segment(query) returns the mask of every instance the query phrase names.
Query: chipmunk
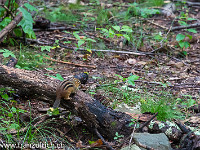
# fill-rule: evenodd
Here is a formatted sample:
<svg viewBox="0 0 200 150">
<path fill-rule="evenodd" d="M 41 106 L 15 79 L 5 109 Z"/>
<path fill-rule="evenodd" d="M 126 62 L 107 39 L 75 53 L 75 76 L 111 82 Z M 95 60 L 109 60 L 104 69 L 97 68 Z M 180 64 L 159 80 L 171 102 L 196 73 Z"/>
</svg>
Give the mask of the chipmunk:
<svg viewBox="0 0 200 150">
<path fill-rule="evenodd" d="M 58 107 L 59 107 L 61 99 L 69 100 L 71 99 L 70 96 L 71 94 L 75 93 L 77 89 L 81 83 L 81 82 L 78 78 L 74 78 L 71 80 L 65 80 L 58 85 L 56 91 L 56 100 L 53 105 L 54 110 L 55 109 Z"/>
</svg>

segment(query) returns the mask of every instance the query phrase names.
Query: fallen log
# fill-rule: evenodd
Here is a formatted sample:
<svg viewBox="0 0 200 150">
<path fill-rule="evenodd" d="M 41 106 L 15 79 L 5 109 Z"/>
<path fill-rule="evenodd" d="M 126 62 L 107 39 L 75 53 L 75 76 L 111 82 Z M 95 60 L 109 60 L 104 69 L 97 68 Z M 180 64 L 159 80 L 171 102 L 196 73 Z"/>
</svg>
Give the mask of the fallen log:
<svg viewBox="0 0 200 150">
<path fill-rule="evenodd" d="M 131 122 L 132 117 L 124 113 L 115 111 L 104 106 L 97 100 L 93 98 L 89 95 L 79 90 L 78 90 L 71 101 L 61 101 L 61 106 L 75 113 L 82 119 L 89 129 L 94 130 L 92 131 L 98 130 L 101 135 L 105 138 L 112 140 L 115 136 L 116 131 L 121 135 L 127 137 L 132 133 L 132 129 L 129 125 Z M 44 75 L 39 72 L 35 71 L 31 71 L 25 70 L 9 67 L 2 65 L 0 65 L 0 85 L 11 87 L 18 90 L 19 95 L 25 96 L 29 99 L 37 97 L 38 100 L 47 101 L 51 104 L 55 101 L 56 95 L 55 93 L 57 84 L 60 82 L 55 79 Z"/>
</svg>

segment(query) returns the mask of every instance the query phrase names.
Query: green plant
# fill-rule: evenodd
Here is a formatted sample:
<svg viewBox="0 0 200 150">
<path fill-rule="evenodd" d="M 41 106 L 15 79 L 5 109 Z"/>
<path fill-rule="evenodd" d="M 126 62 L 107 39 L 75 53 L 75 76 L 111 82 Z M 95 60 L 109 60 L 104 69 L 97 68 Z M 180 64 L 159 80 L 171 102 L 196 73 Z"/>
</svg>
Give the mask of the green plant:
<svg viewBox="0 0 200 150">
<path fill-rule="evenodd" d="M 49 76 L 56 79 L 60 80 L 60 81 L 63 81 L 64 80 L 63 77 L 60 74 L 56 74 L 56 76 L 48 75 Z M 46 74 L 47 75 L 47 74 Z"/>
<path fill-rule="evenodd" d="M 34 39 L 36 38 L 35 34 L 33 30 L 33 24 L 34 22 L 32 16 L 27 10 L 29 10 L 32 11 L 37 11 L 37 9 L 31 5 L 27 3 L 25 3 L 24 6 L 28 9 L 26 10 L 27 9 L 25 9 L 22 7 L 19 8 L 19 9 L 22 13 L 23 14 L 23 18 L 18 25 L 22 27 L 23 31 L 27 34 L 29 38 L 34 38 Z"/>
<path fill-rule="evenodd" d="M 135 119 L 131 119 L 131 123 L 130 121 L 129 126 L 131 126 L 137 123 L 137 120 Z"/>
<path fill-rule="evenodd" d="M 56 140 L 59 142 L 64 143 L 66 143 L 61 146 L 67 145 L 66 144 L 70 145 L 67 141 L 67 139 L 60 137 L 58 137 L 54 134 L 56 130 L 55 126 L 59 123 L 53 120 L 48 121 L 44 121 L 39 124 L 35 123 L 42 119 L 39 117 L 44 117 L 43 115 L 38 117 L 32 118 L 32 114 L 31 103 L 29 102 L 29 108 L 30 117 L 29 121 L 25 122 L 22 121 L 24 120 L 20 120 L 20 115 L 28 111 L 26 111 L 21 109 L 14 106 L 16 102 L 13 98 L 6 93 L 5 92 L 13 93 L 13 91 L 11 90 L 7 90 L 4 88 L 0 88 L 0 120 L 1 118 L 0 127 L 0 132 L 1 140 L 4 142 L 0 144 L 2 145 L 0 146 L 4 146 L 5 149 L 9 148 L 11 149 L 15 149 L 17 145 L 19 149 L 20 148 L 22 149 L 27 148 L 28 144 L 34 144 L 41 143 L 45 144 L 48 143 L 48 148 L 53 149 L 53 141 Z M 12 136 L 15 131 L 17 136 Z M 16 141 L 20 141 L 20 144 L 16 144 Z M 52 125 L 53 123 L 53 127 L 51 127 Z"/>
<path fill-rule="evenodd" d="M 114 140 L 118 140 L 123 137 L 125 136 L 123 135 L 119 135 L 119 133 L 117 131 L 115 134 Z"/>
<path fill-rule="evenodd" d="M 164 96 L 168 94 L 166 94 L 161 92 L 159 95 L 160 96 L 149 97 L 145 97 L 140 101 L 141 103 L 141 109 L 142 113 L 147 112 L 155 113 L 158 112 L 157 119 L 160 120 L 164 121 L 168 119 L 176 118 L 176 115 L 175 115 L 178 110 L 173 109 L 177 107 L 175 107 L 175 102 L 173 102 L 172 97 L 166 96 Z"/>
<path fill-rule="evenodd" d="M 191 95 L 183 95 L 183 96 L 182 100 L 181 98 L 177 98 L 176 100 L 178 103 L 179 104 L 184 107 L 185 111 L 189 110 L 187 109 L 189 108 L 195 104 L 196 104 L 196 102 L 192 97 Z"/>
<path fill-rule="evenodd" d="M 42 53 L 38 53 L 38 50 L 32 49 L 31 49 L 28 47 L 22 47 L 20 44 L 20 50 L 18 60 L 16 67 L 20 69 L 33 70 L 35 70 L 35 68 L 41 68 L 45 66 L 48 61 L 46 58 L 50 56 L 45 55 L 47 54 Z"/>
<path fill-rule="evenodd" d="M 111 16 L 111 15 L 108 9 L 104 9 L 101 8 L 97 9 L 98 14 L 97 15 L 97 21 L 96 19 L 97 23 L 98 24 L 100 25 L 109 23 L 109 19 Z"/>
<path fill-rule="evenodd" d="M 59 44 L 59 40 L 56 40 L 54 44 L 52 45 L 54 46 L 41 46 L 40 45 L 41 49 L 42 52 L 46 50 L 46 51 L 51 52 L 51 49 L 55 49 L 60 47 Z"/>
<path fill-rule="evenodd" d="M 87 51 L 91 53 L 91 52 L 90 48 L 87 47 L 91 47 L 91 44 L 92 42 L 96 42 L 96 40 L 83 36 L 79 36 L 78 33 L 80 32 L 76 31 L 78 32 L 73 32 L 73 35 L 78 41 L 77 45 L 75 42 L 75 47 L 76 45 L 77 49 L 81 47 L 82 45 L 86 43 L 87 44 L 85 48 L 87 49 Z M 72 34 L 70 32 L 64 31 L 65 33 Z M 90 46 L 88 46 L 89 44 Z"/>
<path fill-rule="evenodd" d="M 134 86 L 135 86 L 135 82 L 134 81 L 140 78 L 138 77 L 140 76 L 134 75 L 132 75 L 127 78 L 125 78 L 119 75 L 115 74 L 115 76 L 119 77 L 120 80 L 116 80 L 114 81 L 115 83 L 119 82 L 123 82 L 127 81 L 128 84 Z"/>
<path fill-rule="evenodd" d="M 144 18 L 148 18 L 147 17 L 152 15 L 155 14 L 159 14 L 160 12 L 160 11 L 156 9 L 142 8 L 139 4 L 135 3 L 131 4 L 129 4 L 130 6 L 127 11 L 126 16 L 129 17 L 136 16 L 140 16 Z"/>
<path fill-rule="evenodd" d="M 75 14 L 75 13 L 66 7 L 68 6 L 60 6 L 58 7 L 55 8 L 57 9 L 53 8 L 45 8 L 45 10 L 44 10 L 46 18 L 47 18 L 52 22 L 63 21 L 68 23 L 72 23 L 78 21 L 78 20 L 80 17 L 80 16 Z"/>
<path fill-rule="evenodd" d="M 178 40 L 179 45 L 182 49 L 185 48 L 186 48 L 190 47 L 190 43 L 187 41 L 185 41 L 186 36 L 187 37 L 191 40 L 192 39 L 192 35 L 188 34 L 179 34 L 181 33 L 177 34 L 176 39 L 177 42 Z M 178 21 L 180 25 L 185 26 L 189 26 L 187 23 L 187 21 L 192 21 L 196 19 L 188 17 L 188 13 L 181 12 L 181 16 L 179 17 L 179 21 Z M 198 32 L 194 29 L 184 29 L 187 31 L 192 33 L 196 33 Z"/>
<path fill-rule="evenodd" d="M 176 41 L 178 41 L 180 47 L 183 49 L 184 47 L 187 48 L 190 46 L 190 43 L 186 41 L 184 41 L 184 40 L 186 36 L 182 34 L 177 34 L 176 39 Z M 187 36 L 191 39 L 193 38 L 191 36 Z"/>
<path fill-rule="evenodd" d="M 15 54 L 12 54 L 14 53 L 6 49 L 0 49 L 0 53 L 3 53 L 4 58 L 5 57 L 9 57 L 10 56 L 16 58 Z"/>
<path fill-rule="evenodd" d="M 78 40 L 78 44 L 75 44 L 77 48 L 80 48 L 82 44 L 83 45 L 86 41 L 89 42 L 96 42 L 96 41 L 90 38 L 84 37 L 86 36 L 81 37 L 77 34 L 80 32 L 73 32 L 74 37 Z"/>
<path fill-rule="evenodd" d="M 17 131 L 17 136 L 19 139 L 19 129 L 21 129 L 20 121 L 19 117 L 19 113 L 23 113 L 26 111 L 15 107 L 9 104 L 11 103 L 11 102 L 15 104 L 17 102 L 11 97 L 7 95 L 9 94 L 5 93 L 5 88 L 1 88 L 0 91 L 0 106 L 1 104 L 0 111 L 0 116 L 1 120 L 0 125 L 0 130 L 2 134 L 3 134 L 5 138 L 4 140 L 8 143 L 12 143 L 14 141 L 11 133 L 13 133 L 10 131 Z M 14 92 L 11 90 L 6 90 L 7 92 L 12 93 Z"/>
<path fill-rule="evenodd" d="M 2 9 L 1 7 L 0 13 L 0 17 L 3 18 L 2 22 L 0 24 L 0 31 L 8 25 L 14 18 L 14 14 L 15 14 L 17 9 L 21 11 L 23 16 L 22 20 L 19 22 L 18 27 L 21 27 L 24 33 L 30 38 L 36 38 L 35 33 L 33 31 L 33 24 L 34 22 L 31 15 L 28 11 L 37 11 L 37 9 L 31 5 L 27 3 L 24 4 L 24 7 L 19 7 L 17 3 L 14 1 L 9 0 L 9 1 L 6 2 L 5 5 L 8 9 Z M 15 35 L 19 37 L 23 35 L 22 34 L 21 29 L 17 28 L 16 28 L 12 31 L 14 31 Z M 8 40 L 4 40 L 4 43 L 9 41 L 9 42 L 14 45 L 14 39 L 10 38 Z M 7 14 L 6 15 L 6 16 L 3 15 Z"/>
<path fill-rule="evenodd" d="M 131 27 L 124 25 L 122 27 L 118 26 L 111 26 L 113 27 L 108 30 L 104 28 L 96 28 L 102 31 L 103 35 L 108 36 L 106 37 L 112 38 L 112 39 L 116 37 L 118 38 L 123 36 L 123 37 L 129 41 L 131 40 L 131 34 L 129 34 L 133 32 L 133 29 L 132 31 Z M 115 33 L 116 30 L 118 33 Z"/>
</svg>

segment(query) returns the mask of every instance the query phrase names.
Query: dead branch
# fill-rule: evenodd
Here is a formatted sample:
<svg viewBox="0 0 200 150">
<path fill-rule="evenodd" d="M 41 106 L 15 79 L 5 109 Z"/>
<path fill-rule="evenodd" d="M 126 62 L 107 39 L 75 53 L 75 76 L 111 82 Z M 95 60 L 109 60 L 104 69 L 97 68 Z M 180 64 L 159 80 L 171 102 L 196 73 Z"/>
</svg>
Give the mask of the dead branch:
<svg viewBox="0 0 200 150">
<path fill-rule="evenodd" d="M 188 29 L 193 28 L 200 27 L 200 23 L 195 23 L 197 24 L 192 24 L 188 26 L 182 26 L 174 27 L 170 30 L 172 31 L 184 29 Z"/>
<path fill-rule="evenodd" d="M 0 44 L 2 42 L 7 34 L 13 30 L 22 19 L 22 13 L 20 12 L 6 27 L 2 30 L 0 32 Z"/>
<path fill-rule="evenodd" d="M 91 51 L 96 52 L 108 52 L 112 53 L 127 54 L 141 56 L 143 56 L 149 54 L 151 53 L 144 53 L 140 52 L 142 53 L 137 52 L 133 52 L 123 51 L 109 50 L 104 50 L 90 49 Z M 59 46 L 65 48 L 74 50 L 77 48 L 73 47 L 70 47 L 60 44 L 59 45 Z M 76 50 L 81 51 L 87 51 L 87 50 L 83 48 L 79 48 Z"/>
<path fill-rule="evenodd" d="M 53 59 L 54 58 L 43 57 L 46 59 L 56 62 L 65 64 L 74 65 L 78 67 L 85 67 L 92 68 L 96 68 L 96 66 L 92 65 L 76 64 L 71 62 L 67 62 Z"/>
</svg>

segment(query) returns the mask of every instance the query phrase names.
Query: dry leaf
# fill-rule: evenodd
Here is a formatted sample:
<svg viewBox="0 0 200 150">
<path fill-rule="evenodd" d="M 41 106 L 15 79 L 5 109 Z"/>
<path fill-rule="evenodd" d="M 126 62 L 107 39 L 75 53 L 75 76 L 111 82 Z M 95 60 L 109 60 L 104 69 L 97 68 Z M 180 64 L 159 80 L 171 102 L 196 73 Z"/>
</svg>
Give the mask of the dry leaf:
<svg viewBox="0 0 200 150">
<path fill-rule="evenodd" d="M 131 59 L 128 59 L 124 62 L 129 64 L 132 65 L 133 65 L 137 63 L 137 60 L 135 59 L 129 58 Z"/>
<path fill-rule="evenodd" d="M 95 147 L 103 145 L 103 143 L 101 139 L 97 139 L 99 140 L 95 141 L 95 143 L 91 144 L 91 147 Z"/>
</svg>

